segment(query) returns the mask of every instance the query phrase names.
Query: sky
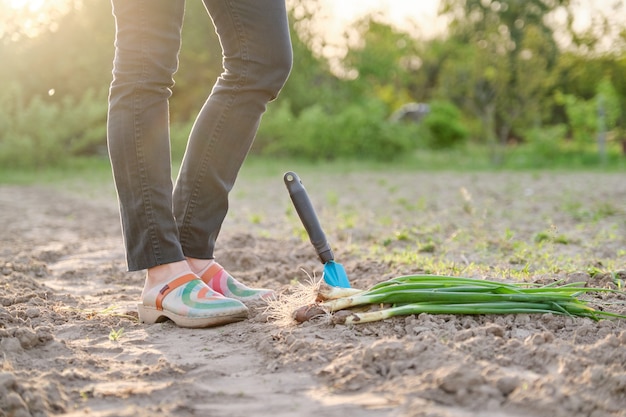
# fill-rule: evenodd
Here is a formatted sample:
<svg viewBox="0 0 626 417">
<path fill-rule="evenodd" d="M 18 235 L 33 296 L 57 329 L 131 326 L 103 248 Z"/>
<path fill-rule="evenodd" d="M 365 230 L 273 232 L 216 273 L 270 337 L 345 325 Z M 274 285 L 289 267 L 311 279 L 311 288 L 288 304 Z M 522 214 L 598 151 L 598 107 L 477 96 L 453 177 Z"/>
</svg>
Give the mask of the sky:
<svg viewBox="0 0 626 417">
<path fill-rule="evenodd" d="M 435 0 L 342 0 L 322 0 L 323 5 L 331 11 L 334 22 L 346 23 L 371 11 L 380 11 L 393 22 L 402 25 L 411 19 L 423 27 L 425 31 L 430 33 L 445 28 L 445 23 L 437 14 L 440 2 Z M 577 18 L 581 27 L 589 24 L 591 16 L 599 12 L 608 12 L 616 17 L 626 17 L 626 8 L 622 7 L 622 11 L 615 15 L 611 7 L 617 0 L 572 0 L 578 9 Z"/>
<path fill-rule="evenodd" d="M 447 21 L 442 17 L 438 16 L 439 0 L 320 0 L 325 10 L 324 17 L 319 19 L 320 31 L 328 42 L 332 44 L 334 40 L 339 39 L 351 22 L 373 12 L 380 13 L 384 20 L 393 24 L 410 33 L 423 38 L 431 37 L 445 32 Z M 594 23 L 596 17 L 601 14 L 609 16 L 610 19 L 621 27 L 626 19 L 626 3 L 622 0 L 571 0 L 575 7 L 575 20 L 574 27 L 578 30 L 584 30 Z M 622 7 L 617 10 L 612 6 L 619 2 Z M 606 46 L 610 48 L 610 40 Z"/>
<path fill-rule="evenodd" d="M 319 30 L 322 35 L 330 40 L 339 38 L 343 32 L 352 22 L 365 15 L 375 12 L 381 13 L 385 20 L 420 37 L 430 37 L 445 31 L 446 22 L 443 18 L 438 16 L 439 0 L 319 0 L 324 9 L 322 15 L 318 20 Z M 626 20 L 626 5 L 617 11 L 611 9 L 611 5 L 620 2 L 624 4 L 624 0 L 571 0 L 578 5 L 576 17 L 578 28 L 582 29 L 589 26 L 593 16 L 601 12 L 622 23 Z M 26 9 L 40 13 L 39 17 L 52 9 L 62 7 L 68 0 L 0 0 L 0 4 L 3 8 Z"/>
<path fill-rule="evenodd" d="M 340 30 L 356 19 L 372 12 L 380 12 L 391 22 L 405 28 L 416 25 L 411 23 L 417 23 L 417 27 L 423 28 L 423 35 L 429 35 L 445 29 L 445 22 L 437 16 L 439 4 L 439 1 L 432 0 L 428 1 L 408 0 L 342 0 L 338 1 L 332 0 L 323 0 L 324 7 L 328 9 L 331 17 L 328 22 L 329 31 Z"/>
</svg>

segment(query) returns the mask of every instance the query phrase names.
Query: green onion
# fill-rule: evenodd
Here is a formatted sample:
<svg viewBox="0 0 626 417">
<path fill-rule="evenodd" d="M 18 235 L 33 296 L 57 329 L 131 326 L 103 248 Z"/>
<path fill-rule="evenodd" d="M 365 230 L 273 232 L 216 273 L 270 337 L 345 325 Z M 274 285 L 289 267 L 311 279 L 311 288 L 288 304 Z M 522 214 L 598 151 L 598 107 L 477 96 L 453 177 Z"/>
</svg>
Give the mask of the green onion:
<svg viewBox="0 0 626 417">
<path fill-rule="evenodd" d="M 583 287 L 583 283 L 539 286 L 522 283 L 507 283 L 469 278 L 434 275 L 410 275 L 394 278 L 377 284 L 364 291 L 352 291 L 341 297 L 319 297 L 324 301 L 314 305 L 302 307 L 295 314 L 296 319 L 301 322 L 323 312 L 335 313 L 334 321 L 338 323 L 362 323 L 385 319 L 390 317 L 423 313 L 438 314 L 507 314 L 530 313 L 549 313 L 593 318 L 597 320 L 602 317 L 626 318 L 624 315 L 593 309 L 576 297 L 583 293 L 604 291 L 621 292 L 613 290 Z M 350 309 L 369 305 L 391 305 L 391 307 L 375 311 L 355 312 Z"/>
<path fill-rule="evenodd" d="M 537 294 L 507 294 L 461 291 L 442 291 L 438 289 L 430 290 L 421 289 L 417 290 L 401 289 L 403 290 L 391 290 L 381 294 L 364 294 L 332 300 L 323 303 L 323 307 L 327 308 L 331 312 L 368 304 L 402 304 L 428 302 L 440 302 L 448 304 L 486 303 L 493 302 L 546 302 L 557 301 L 566 302 L 571 300 L 571 296 L 552 292 L 545 294 L 541 293 Z"/>
<path fill-rule="evenodd" d="M 626 316 L 597 310 L 587 306 L 574 303 L 550 303 L 503 302 L 499 303 L 444 304 L 430 303 L 421 303 L 407 304 L 380 310 L 368 312 L 351 312 L 344 310 L 334 315 L 333 322 L 343 324 L 353 324 L 377 321 L 397 316 L 425 313 L 434 314 L 463 314 L 467 315 L 488 314 L 519 314 L 524 313 L 528 314 L 547 313 L 591 318 L 597 320 L 603 317 L 609 317 L 626 319 Z"/>
</svg>

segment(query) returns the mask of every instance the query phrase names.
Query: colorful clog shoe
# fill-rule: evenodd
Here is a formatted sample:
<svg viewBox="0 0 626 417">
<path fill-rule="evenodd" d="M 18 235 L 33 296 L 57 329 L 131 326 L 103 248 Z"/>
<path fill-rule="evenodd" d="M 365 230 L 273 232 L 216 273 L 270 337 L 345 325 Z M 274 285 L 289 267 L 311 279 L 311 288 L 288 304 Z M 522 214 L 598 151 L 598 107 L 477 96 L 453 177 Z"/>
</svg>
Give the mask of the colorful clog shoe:
<svg viewBox="0 0 626 417">
<path fill-rule="evenodd" d="M 226 297 L 238 300 L 244 302 L 251 302 L 269 298 L 275 296 L 275 291 L 268 289 L 264 289 L 250 288 L 238 281 L 227 272 L 216 262 L 214 261 L 198 274 L 201 278 L 210 288 Z"/>
<path fill-rule="evenodd" d="M 139 320 L 143 322 L 150 324 L 170 319 L 180 327 L 191 328 L 202 328 L 226 324 L 246 319 L 248 315 L 248 309 L 244 304 L 237 300 L 225 297 L 210 288 L 194 274 L 185 274 L 173 280 L 160 288 L 156 288 L 144 295 L 142 303 L 138 305 Z"/>
</svg>

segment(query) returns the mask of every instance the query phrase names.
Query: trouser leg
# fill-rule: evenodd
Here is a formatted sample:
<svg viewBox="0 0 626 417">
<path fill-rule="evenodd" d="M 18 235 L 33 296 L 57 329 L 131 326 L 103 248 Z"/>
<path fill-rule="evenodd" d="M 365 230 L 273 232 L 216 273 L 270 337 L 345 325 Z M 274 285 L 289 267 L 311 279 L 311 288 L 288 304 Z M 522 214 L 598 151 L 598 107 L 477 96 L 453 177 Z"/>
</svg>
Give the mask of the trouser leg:
<svg viewBox="0 0 626 417">
<path fill-rule="evenodd" d="M 275 98 L 284 84 L 291 68 L 292 56 L 287 16 L 284 0 L 203 0 L 212 19 L 223 50 L 224 71 L 218 79 L 194 124 L 174 192 L 174 211 L 180 234 L 180 241 L 186 256 L 204 259 L 212 258 L 215 242 L 228 209 L 228 194 L 232 188 L 240 168 L 250 148 L 267 103 Z"/>
<path fill-rule="evenodd" d="M 120 212 L 129 270 L 137 270 L 185 259 L 179 242 L 178 229 L 173 215 L 168 102 L 173 84 L 173 75 L 177 69 L 184 9 L 184 0 L 112 0 L 116 26 L 115 55 L 112 81 L 110 90 L 107 132 L 109 150 L 120 207 Z"/>
</svg>

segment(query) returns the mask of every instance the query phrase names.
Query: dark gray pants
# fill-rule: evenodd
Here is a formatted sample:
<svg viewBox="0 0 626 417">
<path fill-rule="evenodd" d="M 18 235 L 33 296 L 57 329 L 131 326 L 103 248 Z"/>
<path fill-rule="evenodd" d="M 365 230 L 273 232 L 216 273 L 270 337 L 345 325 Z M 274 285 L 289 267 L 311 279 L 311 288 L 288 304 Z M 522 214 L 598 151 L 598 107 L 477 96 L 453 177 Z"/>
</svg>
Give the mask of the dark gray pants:
<svg viewBox="0 0 626 417">
<path fill-rule="evenodd" d="M 139 270 L 192 257 L 203 259 L 212 259 L 215 242 L 228 209 L 228 195 L 251 145 L 267 103 L 275 98 L 287 79 L 292 63 L 291 45 L 284 0 L 204 0 L 222 45 L 224 70 L 199 113 L 192 130 L 179 176 L 174 186 L 171 179 L 168 102 L 178 64 L 185 0 L 112 0 L 116 24 L 115 57 L 109 100 L 108 125 L 108 145 L 118 197 L 129 270 Z"/>
</svg>

